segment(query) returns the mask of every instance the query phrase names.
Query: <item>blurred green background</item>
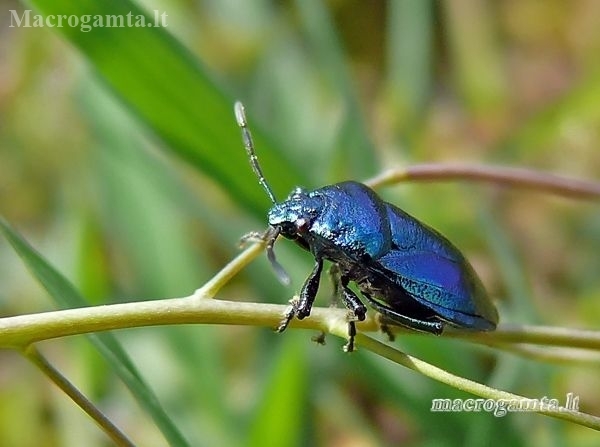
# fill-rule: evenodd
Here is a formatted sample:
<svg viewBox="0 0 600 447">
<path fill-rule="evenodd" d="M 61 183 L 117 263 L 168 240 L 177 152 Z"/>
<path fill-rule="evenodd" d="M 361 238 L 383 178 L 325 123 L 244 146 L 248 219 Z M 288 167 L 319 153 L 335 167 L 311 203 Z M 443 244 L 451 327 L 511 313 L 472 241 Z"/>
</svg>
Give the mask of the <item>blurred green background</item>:
<svg viewBox="0 0 600 447">
<path fill-rule="evenodd" d="M 0 12 L 0 212 L 93 304 L 183 296 L 198 288 L 236 254 L 240 235 L 263 228 L 269 203 L 249 168 L 232 112 L 233 100 L 244 101 L 266 176 L 280 199 L 297 183 L 311 188 L 346 179 L 365 179 L 389 168 L 424 162 L 470 162 L 530 167 L 579 178 L 596 179 L 600 172 L 600 3 L 592 0 L 560 1 L 409 0 L 358 2 L 299 0 L 295 2 L 256 1 L 87 1 L 34 0 L 27 4 L 3 0 Z M 308 332 L 291 330 L 280 336 L 265 328 L 192 326 L 119 331 L 116 335 L 184 438 L 193 446 L 282 445 L 381 446 L 509 444 L 595 446 L 593 431 L 534 414 L 430 413 L 431 398 L 471 397 L 365 352 L 344 355 L 341 340 L 330 337 L 325 347 L 312 343 Z M 600 214 L 597 205 L 513 190 L 452 184 L 410 184 L 382 190 L 381 195 L 443 232 L 466 252 L 499 307 L 502 322 L 597 328 L 600 320 Z M 395 343 L 403 350 L 463 376 L 532 398 L 547 396 L 563 401 L 567 391 L 579 395 L 581 410 L 600 415 L 600 394 L 595 367 L 575 364 L 550 365 L 454 341 L 422 336 L 403 336 Z M 109 446 L 105 436 L 75 405 L 16 352 L 0 351 L 0 446 L 58 446 Z M 137 404 L 103 359 L 82 336 L 41 343 L 42 352 L 141 446 L 168 445 L 143 406 Z M 292 273 L 293 287 L 280 287 L 264 258 L 258 260 L 218 295 L 228 299 L 283 303 L 299 288 L 311 267 L 310 255 L 283 241 L 277 245 L 280 262 Z M 99 28 L 85 34 L 78 28 L 11 28 L 11 13 L 31 8 L 50 14 L 168 13 L 166 28 Z M 55 310 L 55 305 L 4 240 L 0 240 L 0 316 Z M 318 304 L 327 305 L 328 287 L 323 287 Z"/>
</svg>

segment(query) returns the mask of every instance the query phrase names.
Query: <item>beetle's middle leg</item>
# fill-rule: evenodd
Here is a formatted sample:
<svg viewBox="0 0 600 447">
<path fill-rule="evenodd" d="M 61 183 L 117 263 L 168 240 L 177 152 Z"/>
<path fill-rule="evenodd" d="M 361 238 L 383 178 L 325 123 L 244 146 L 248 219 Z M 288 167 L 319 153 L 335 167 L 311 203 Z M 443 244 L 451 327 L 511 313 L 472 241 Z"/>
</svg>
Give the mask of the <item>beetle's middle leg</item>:
<svg viewBox="0 0 600 447">
<path fill-rule="evenodd" d="M 363 321 L 365 318 L 367 310 L 356 294 L 348 287 L 349 278 L 338 269 L 340 268 L 336 266 L 337 270 L 333 272 L 338 275 L 334 290 L 337 296 L 341 297 L 344 304 L 351 312 L 348 318 L 348 341 L 344 348 L 345 352 L 352 352 L 354 349 L 354 338 L 356 334 L 356 328 L 355 321 Z"/>
</svg>

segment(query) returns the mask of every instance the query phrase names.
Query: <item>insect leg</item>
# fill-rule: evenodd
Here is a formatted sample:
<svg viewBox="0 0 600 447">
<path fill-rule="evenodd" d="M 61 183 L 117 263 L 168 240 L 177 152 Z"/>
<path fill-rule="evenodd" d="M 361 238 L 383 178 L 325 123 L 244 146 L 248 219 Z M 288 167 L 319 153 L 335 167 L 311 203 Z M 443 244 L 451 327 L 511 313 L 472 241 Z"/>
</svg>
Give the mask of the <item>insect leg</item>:
<svg viewBox="0 0 600 447">
<path fill-rule="evenodd" d="M 290 305 L 286 311 L 283 318 L 279 324 L 276 330 L 278 333 L 282 333 L 288 326 L 291 321 L 297 313 L 298 301 L 297 299 L 290 300 Z"/>
<path fill-rule="evenodd" d="M 323 266 L 323 260 L 319 257 L 315 257 L 316 262 L 314 268 L 305 282 L 300 293 L 300 298 L 296 307 L 296 315 L 300 320 L 310 315 L 310 312 L 316 296 L 319 286 L 321 273 Z"/>
<path fill-rule="evenodd" d="M 344 351 L 351 352 L 354 350 L 354 338 L 356 334 L 356 329 L 355 320 L 363 321 L 367 310 L 356 294 L 348 287 L 349 278 L 346 275 L 340 274 L 339 278 L 338 289 L 341 289 L 341 297 L 344 304 L 351 312 L 348 323 L 348 339 L 347 343 L 344 347 Z"/>
<path fill-rule="evenodd" d="M 443 330 L 444 324 L 439 321 L 431 321 L 412 317 L 402 314 L 372 298 L 369 294 L 362 293 L 368 300 L 371 306 L 388 319 L 389 321 L 414 330 L 440 335 Z"/>
<path fill-rule="evenodd" d="M 337 307 L 337 303 L 339 302 L 340 291 L 339 293 L 340 285 L 341 271 L 338 265 L 334 263 L 330 267 L 328 273 L 330 277 L 333 287 L 333 291 L 331 297 L 330 307 Z M 312 340 L 321 345 L 325 345 L 325 340 L 326 334 L 324 331 L 320 331 L 320 333 L 312 338 Z"/>
<path fill-rule="evenodd" d="M 354 350 L 354 339 L 356 335 L 356 330 L 355 321 L 352 320 L 348 322 L 348 340 L 346 344 L 342 349 L 346 352 L 353 352 Z"/>
<path fill-rule="evenodd" d="M 340 268 L 337 263 L 332 263 L 330 267 L 328 272 L 333 288 L 331 297 L 330 306 L 334 308 L 338 305 L 340 298 L 341 281 L 342 273 Z M 321 330 L 321 333 L 317 336 L 313 337 L 313 341 L 314 341 L 320 344 L 325 344 L 325 332 Z M 350 333 L 350 327 L 349 329 L 349 335 Z"/>
<path fill-rule="evenodd" d="M 344 304 L 348 309 L 350 309 L 358 321 L 364 321 L 367 310 L 363 303 L 362 303 L 358 297 L 348 286 L 349 279 L 344 274 L 340 278 L 341 293 L 341 297 Z"/>
<path fill-rule="evenodd" d="M 290 300 L 290 306 L 284 315 L 284 317 L 277 328 L 277 332 L 282 332 L 286 329 L 290 322 L 295 316 L 299 319 L 302 319 L 309 316 L 313 304 L 319 287 L 320 277 L 322 271 L 323 263 L 322 259 L 318 257 L 315 257 L 316 262 L 314 267 L 308 278 L 306 280 L 301 290 L 299 299 Z"/>
</svg>

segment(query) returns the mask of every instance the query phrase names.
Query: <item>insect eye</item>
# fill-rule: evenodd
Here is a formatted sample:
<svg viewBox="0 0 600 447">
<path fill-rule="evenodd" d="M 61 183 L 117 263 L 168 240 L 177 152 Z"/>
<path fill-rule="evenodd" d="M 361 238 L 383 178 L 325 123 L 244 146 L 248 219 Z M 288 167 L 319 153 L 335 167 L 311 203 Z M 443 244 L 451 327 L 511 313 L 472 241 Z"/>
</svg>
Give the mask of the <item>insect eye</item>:
<svg viewBox="0 0 600 447">
<path fill-rule="evenodd" d="M 291 222 L 282 222 L 279 226 L 281 234 L 286 237 L 293 237 L 297 232 L 297 228 L 295 224 Z"/>
<path fill-rule="evenodd" d="M 308 222 L 307 220 L 303 218 L 300 218 L 296 220 L 295 224 L 296 232 L 301 233 L 303 233 L 307 231 L 308 227 Z"/>
</svg>

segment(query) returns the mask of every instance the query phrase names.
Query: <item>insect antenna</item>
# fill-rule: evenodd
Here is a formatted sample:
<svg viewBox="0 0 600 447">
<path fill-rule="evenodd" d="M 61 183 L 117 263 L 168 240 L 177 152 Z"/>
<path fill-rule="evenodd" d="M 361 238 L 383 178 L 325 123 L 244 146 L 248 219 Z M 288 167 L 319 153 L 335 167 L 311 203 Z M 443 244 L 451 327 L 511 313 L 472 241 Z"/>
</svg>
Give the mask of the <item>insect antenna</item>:
<svg viewBox="0 0 600 447">
<path fill-rule="evenodd" d="M 274 195 L 263 174 L 256 155 L 250 130 L 248 129 L 245 108 L 241 102 L 237 101 L 234 105 L 234 111 L 237 123 L 241 130 L 243 142 L 250 161 L 251 166 L 260 183 L 272 202 L 273 204 L 277 203 Z"/>
<path fill-rule="evenodd" d="M 234 105 L 234 112 L 237 123 L 241 130 L 243 142 L 250 161 L 250 164 L 261 185 L 266 192 L 273 204 L 277 203 L 275 197 L 262 172 L 254 148 L 253 140 L 249 129 L 248 129 L 244 106 L 241 102 L 237 101 Z M 279 235 L 279 228 L 270 227 L 262 237 L 267 241 L 266 251 L 268 259 L 277 277 L 282 284 L 289 285 L 291 281 L 289 276 L 281 264 L 276 259 L 273 247 L 276 240 Z"/>
</svg>

